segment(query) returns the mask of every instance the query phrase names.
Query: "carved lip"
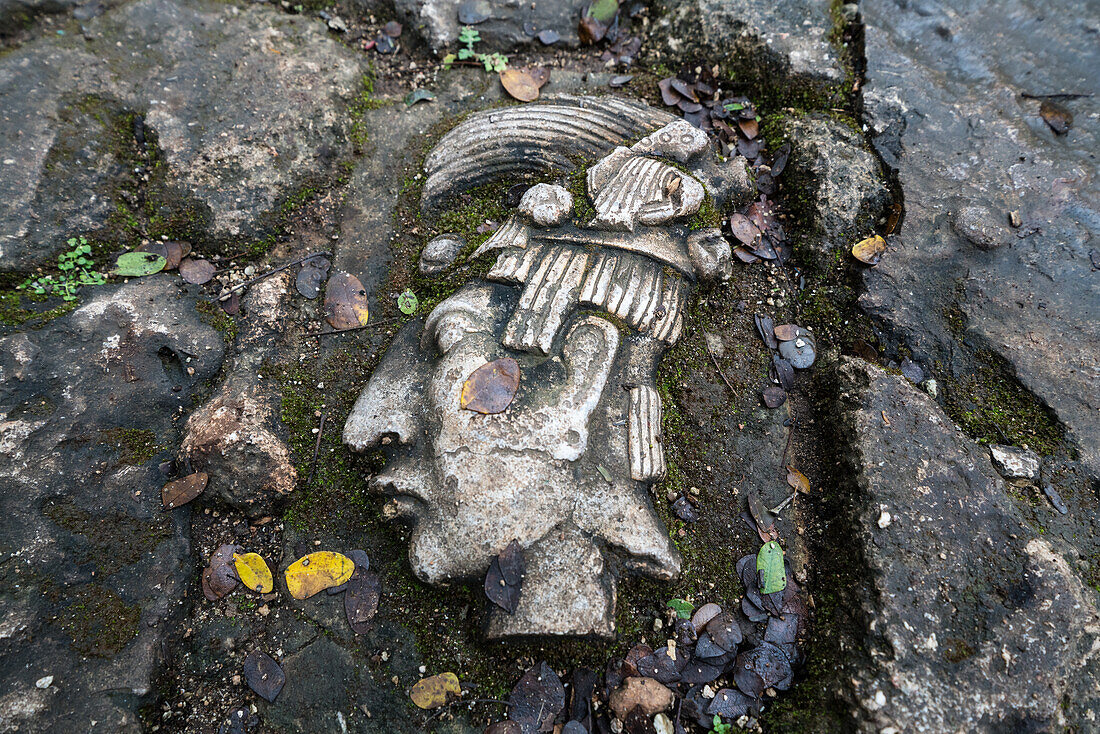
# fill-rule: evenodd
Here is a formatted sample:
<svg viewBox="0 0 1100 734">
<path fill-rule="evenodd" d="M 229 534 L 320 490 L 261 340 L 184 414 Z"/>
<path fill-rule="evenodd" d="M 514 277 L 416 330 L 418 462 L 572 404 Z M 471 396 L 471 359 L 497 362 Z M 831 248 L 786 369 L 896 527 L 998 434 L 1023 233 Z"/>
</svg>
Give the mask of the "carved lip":
<svg viewBox="0 0 1100 734">
<path fill-rule="evenodd" d="M 377 476 L 371 481 L 372 491 L 398 500 L 403 509 L 411 510 L 421 503 L 428 504 L 428 498 L 423 491 L 412 482 L 406 482 L 384 473 Z"/>
</svg>

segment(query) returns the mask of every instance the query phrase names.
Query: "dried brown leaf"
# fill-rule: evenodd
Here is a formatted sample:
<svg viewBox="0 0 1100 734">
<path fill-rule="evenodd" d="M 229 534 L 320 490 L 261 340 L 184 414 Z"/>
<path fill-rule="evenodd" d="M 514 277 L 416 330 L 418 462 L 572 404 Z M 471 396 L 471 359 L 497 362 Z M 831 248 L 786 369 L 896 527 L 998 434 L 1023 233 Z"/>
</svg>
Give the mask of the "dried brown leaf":
<svg viewBox="0 0 1100 734">
<path fill-rule="evenodd" d="M 511 403 L 518 389 L 520 378 L 520 369 L 518 364 L 513 358 L 502 358 L 482 365 L 473 372 L 463 385 L 460 396 L 460 406 L 465 409 L 485 414 L 494 414 L 503 412 Z"/>
<path fill-rule="evenodd" d="M 208 482 L 208 475 L 204 472 L 196 472 L 184 477 L 167 483 L 162 489 L 162 505 L 164 509 L 172 509 L 188 503 L 200 495 L 206 487 Z"/>
<path fill-rule="evenodd" d="M 336 331 L 367 325 L 369 313 L 367 293 L 359 279 L 348 273 L 339 270 L 330 277 L 326 288 L 325 301 L 326 320 Z"/>
</svg>

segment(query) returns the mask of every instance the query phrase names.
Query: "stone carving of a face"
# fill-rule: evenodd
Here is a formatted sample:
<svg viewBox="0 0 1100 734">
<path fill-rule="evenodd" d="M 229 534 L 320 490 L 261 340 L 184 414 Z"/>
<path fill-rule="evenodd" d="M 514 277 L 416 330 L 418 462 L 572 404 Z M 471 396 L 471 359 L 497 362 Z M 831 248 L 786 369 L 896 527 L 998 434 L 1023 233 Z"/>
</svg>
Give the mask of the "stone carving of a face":
<svg viewBox="0 0 1100 734">
<path fill-rule="evenodd" d="M 634 149 L 616 148 L 588 170 L 589 193 L 596 214 L 588 223 L 574 221 L 572 196 L 559 186 L 539 185 L 528 190 L 516 215 L 476 252 L 501 251 L 487 281 L 473 281 L 436 307 L 427 318 L 404 326 L 362 393 L 344 429 L 344 441 L 358 451 L 382 444 L 387 454 L 386 467 L 371 484 L 392 499 L 386 511 L 413 520 L 409 556 L 414 573 L 431 584 L 483 577 L 492 558 L 514 539 L 522 545 L 528 568 L 515 614 L 490 610 L 489 637 L 528 635 L 612 635 L 616 576 L 622 568 L 667 581 L 679 573 L 679 557 L 652 508 L 649 488 L 665 471 L 660 435 L 660 399 L 653 383 L 659 359 L 680 333 L 688 287 L 701 268 L 711 277 L 729 266 L 729 246 L 712 232 L 692 233 L 671 223 L 695 212 L 704 196 L 704 184 L 652 154 L 663 150 L 686 161 L 704 152 L 706 136 L 678 121 L 643 139 Z M 477 368 L 501 357 L 515 358 L 521 369 L 520 389 L 505 412 L 488 415 L 460 408 L 462 385 Z M 437 150 L 457 135 L 476 135 L 477 115 L 444 138 Z M 512 114 L 539 116 L 534 104 Z M 585 109 L 571 100 L 552 110 Z"/>
</svg>

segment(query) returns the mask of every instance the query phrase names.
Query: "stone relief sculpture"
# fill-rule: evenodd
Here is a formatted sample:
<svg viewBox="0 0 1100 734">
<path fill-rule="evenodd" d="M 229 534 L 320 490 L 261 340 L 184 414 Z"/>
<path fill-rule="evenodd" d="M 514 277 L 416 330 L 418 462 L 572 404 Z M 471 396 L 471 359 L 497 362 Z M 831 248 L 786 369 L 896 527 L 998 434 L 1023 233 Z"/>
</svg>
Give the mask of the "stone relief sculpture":
<svg viewBox="0 0 1100 734">
<path fill-rule="evenodd" d="M 663 354 L 680 336 L 693 282 L 730 276 L 731 248 L 717 229 L 690 229 L 689 223 L 709 195 L 718 206 L 750 195 L 743 161 L 717 162 L 705 133 L 660 111 L 618 98 L 569 98 L 478 113 L 443 137 L 427 158 L 422 208 L 429 216 L 462 190 L 522 172 L 568 173 L 587 158 L 585 203 L 556 183 L 537 183 L 525 192 L 515 213 L 471 257 L 497 256 L 485 282 L 471 282 L 419 320 L 403 327 L 359 398 L 344 428 L 344 442 L 359 451 L 382 445 L 387 453 L 386 469 L 372 480 L 376 490 L 393 497 L 388 510 L 413 522 L 409 556 L 414 573 L 431 584 L 483 577 L 492 559 L 515 538 L 522 545 L 528 567 L 515 613 L 492 608 L 487 635 L 494 638 L 523 635 L 613 635 L 616 576 L 622 570 L 670 581 L 680 572 L 680 559 L 652 505 L 649 489 L 667 473 L 661 435 L 662 408 L 654 377 Z M 486 415 L 459 407 L 462 385 L 478 367 L 505 356 L 517 360 L 522 371 L 518 393 L 504 412 Z"/>
</svg>

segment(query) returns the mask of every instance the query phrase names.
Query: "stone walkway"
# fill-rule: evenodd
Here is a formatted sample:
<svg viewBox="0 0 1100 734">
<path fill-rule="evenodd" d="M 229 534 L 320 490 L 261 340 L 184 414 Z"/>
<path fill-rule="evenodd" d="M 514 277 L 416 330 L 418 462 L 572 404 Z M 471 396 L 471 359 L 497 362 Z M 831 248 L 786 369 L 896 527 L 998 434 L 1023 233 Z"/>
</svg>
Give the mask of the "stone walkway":
<svg viewBox="0 0 1100 734">
<path fill-rule="evenodd" d="M 1018 0 L 1005 4 L 873 1 L 836 7 L 824 0 L 659 2 L 619 10 L 623 42 L 584 43 L 577 22 L 587 4 L 375 0 L 306 5 L 182 0 L 0 1 L 0 732 L 480 732 L 523 707 L 495 704 L 544 660 L 565 684 L 558 725 L 576 731 L 706 731 L 713 719 L 760 731 L 1094 731 L 1100 710 L 1100 381 L 1097 14 L 1088 3 Z M 103 273 L 119 252 L 184 241 L 217 272 L 205 286 L 168 272 L 81 286 L 74 301 L 34 298 L 16 286 L 48 274 L 82 236 Z M 747 98 L 759 114 L 765 169 L 679 119 L 695 107 L 666 105 L 659 82 L 675 74 Z M 291 562 L 319 550 L 364 551 L 381 588 L 377 613 L 354 631 L 345 617 L 345 593 L 292 599 L 282 575 Z M 223 309 L 217 297 L 267 271 L 316 253 L 361 283 L 370 308 L 368 327 L 334 335 L 324 300 L 299 293 L 297 265 L 240 289 L 239 306 Z M 505 52 L 511 66 L 549 69 L 539 103 L 521 108 L 480 65 L 440 65 L 475 21 L 478 53 Z M 204 596 L 203 568 L 225 543 L 261 554 L 276 577 L 273 592 Z M 727 219 L 761 197 L 774 201 L 792 260 L 743 262 Z M 458 395 L 477 364 L 516 358 L 520 386 L 499 416 L 459 409 Z M 790 592 L 763 596 L 742 562 L 769 537 L 759 507 L 774 508 Z M 510 539 L 519 539 L 527 569 L 514 614 L 485 598 L 484 573 Z M 424 712 L 408 696 L 420 678 L 456 672 L 470 703 Z M 767 343 L 760 317 L 798 326 L 817 354 L 811 369 L 782 371 L 792 346 Z M 250 691 L 243 661 L 256 650 L 274 657 L 287 679 L 273 703 Z M 720 634 L 708 619 L 678 620 L 669 600 L 730 611 L 741 647 L 703 649 Z M 677 701 L 635 714 L 621 704 L 631 674 L 663 680 Z M 772 645 L 794 680 L 737 677 L 736 665 Z M 210 477 L 202 494 L 181 509 L 162 508 L 161 487 L 196 471 Z M 851 245 L 877 232 L 887 249 L 873 268 L 852 259 Z M 421 253 L 444 234 L 462 249 L 436 245 L 434 273 Z M 785 403 L 769 410 L 760 396 L 783 385 Z M 790 466 L 809 478 L 809 493 L 794 492 Z M 410 290 L 420 302 L 410 317 L 396 303 Z M 412 89 L 430 89 L 432 100 L 407 104 Z M 492 732 L 537 731 L 534 720 Z"/>
</svg>

